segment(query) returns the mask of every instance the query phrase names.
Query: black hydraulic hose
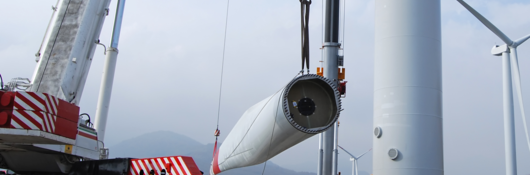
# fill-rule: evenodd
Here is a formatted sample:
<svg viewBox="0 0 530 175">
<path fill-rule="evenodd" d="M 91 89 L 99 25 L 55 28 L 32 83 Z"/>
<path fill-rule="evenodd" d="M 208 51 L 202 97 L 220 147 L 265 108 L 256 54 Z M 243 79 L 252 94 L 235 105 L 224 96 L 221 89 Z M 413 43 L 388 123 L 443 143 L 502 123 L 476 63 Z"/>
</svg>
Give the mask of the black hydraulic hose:
<svg viewBox="0 0 530 175">
<path fill-rule="evenodd" d="M 4 82 L 2 77 L 0 73 L 0 90 L 4 90 Z"/>
</svg>

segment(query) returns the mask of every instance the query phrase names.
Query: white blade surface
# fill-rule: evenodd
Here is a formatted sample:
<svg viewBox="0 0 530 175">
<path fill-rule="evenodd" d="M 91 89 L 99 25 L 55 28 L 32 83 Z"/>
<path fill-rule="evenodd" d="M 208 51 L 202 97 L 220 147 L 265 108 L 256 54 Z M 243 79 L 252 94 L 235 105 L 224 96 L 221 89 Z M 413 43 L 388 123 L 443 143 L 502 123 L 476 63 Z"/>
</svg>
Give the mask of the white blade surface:
<svg viewBox="0 0 530 175">
<path fill-rule="evenodd" d="M 502 40 L 508 45 L 511 46 L 513 42 L 511 39 L 510 39 L 502 32 L 495 26 L 489 21 L 479 13 L 470 6 L 465 2 L 462 0 L 456 0 L 459 2 L 478 19 L 488 28 L 494 33 Z"/>
<path fill-rule="evenodd" d="M 521 114 L 526 137 L 528 146 L 530 151 L 530 138 L 529 138 L 527 125 L 524 108 L 522 93 L 520 78 L 519 65 L 518 66 L 517 52 L 516 48 L 511 48 L 511 52 L 512 56 L 511 55 L 512 69 L 512 74 L 516 89 L 518 97 L 519 105 L 520 111 L 521 109 Z"/>
<path fill-rule="evenodd" d="M 530 34 L 526 36 L 521 38 L 516 41 L 515 40 L 514 47 L 516 47 L 520 45 L 530 38 Z"/>
</svg>

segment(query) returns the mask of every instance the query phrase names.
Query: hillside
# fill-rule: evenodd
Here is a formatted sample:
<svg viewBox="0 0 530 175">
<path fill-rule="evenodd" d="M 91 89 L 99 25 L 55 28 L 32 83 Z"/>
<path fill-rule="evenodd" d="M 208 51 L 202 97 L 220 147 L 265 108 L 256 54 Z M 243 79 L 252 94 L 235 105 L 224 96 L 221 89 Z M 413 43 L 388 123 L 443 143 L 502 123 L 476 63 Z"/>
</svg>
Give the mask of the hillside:
<svg viewBox="0 0 530 175">
<path fill-rule="evenodd" d="M 211 161 L 213 149 L 213 144 L 204 145 L 188 137 L 169 131 L 158 131 L 156 132 L 148 133 L 119 143 L 110 147 L 110 158 L 123 157 L 141 158 L 180 155 L 193 157 L 199 168 L 207 175 Z M 264 175 L 275 175 L 279 174 L 286 175 L 314 175 L 317 173 L 297 172 L 283 168 L 271 162 L 267 162 L 267 163 Z M 261 175 L 263 170 L 264 164 L 231 170 L 221 174 L 242 175 Z"/>
</svg>

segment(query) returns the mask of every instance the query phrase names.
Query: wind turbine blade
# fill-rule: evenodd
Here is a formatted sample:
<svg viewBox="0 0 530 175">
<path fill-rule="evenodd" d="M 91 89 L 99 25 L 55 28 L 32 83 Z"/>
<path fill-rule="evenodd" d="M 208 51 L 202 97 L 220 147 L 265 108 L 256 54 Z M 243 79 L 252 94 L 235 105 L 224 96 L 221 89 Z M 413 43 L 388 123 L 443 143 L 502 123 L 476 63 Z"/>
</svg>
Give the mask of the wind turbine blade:
<svg viewBox="0 0 530 175">
<path fill-rule="evenodd" d="M 465 2 L 462 0 L 456 0 L 460 3 L 469 11 L 480 21 L 488 28 L 494 33 L 509 46 L 513 45 L 513 41 L 510 39 L 502 32 L 495 26 L 489 21 L 479 13 L 470 6 Z"/>
<path fill-rule="evenodd" d="M 526 36 L 521 38 L 516 41 L 515 40 L 514 47 L 517 47 L 523 43 L 530 38 L 530 34 Z"/>
<path fill-rule="evenodd" d="M 359 159 L 367 153 L 371 151 L 372 149 L 373 148 L 370 149 L 364 153 L 357 157 L 357 159 Z"/>
<path fill-rule="evenodd" d="M 516 48 L 511 48 L 511 50 L 512 74 L 516 89 L 518 95 L 519 107 L 521 111 L 521 114 L 526 137 L 528 146 L 530 151 L 530 140 L 528 132 L 527 124 L 526 120 L 524 107 L 522 93 L 520 78 L 520 73 L 519 68 Z"/>
<path fill-rule="evenodd" d="M 356 159 L 356 157 L 352 154 L 339 145 L 337 146 L 340 148 L 348 154 L 353 158 Z"/>
</svg>

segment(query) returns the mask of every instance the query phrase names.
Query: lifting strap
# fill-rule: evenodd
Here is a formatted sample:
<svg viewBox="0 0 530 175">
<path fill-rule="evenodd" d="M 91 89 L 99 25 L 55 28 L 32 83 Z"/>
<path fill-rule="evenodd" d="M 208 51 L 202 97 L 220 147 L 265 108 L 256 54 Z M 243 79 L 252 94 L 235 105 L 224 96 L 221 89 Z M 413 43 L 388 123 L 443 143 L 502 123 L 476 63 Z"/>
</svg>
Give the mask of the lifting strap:
<svg viewBox="0 0 530 175">
<path fill-rule="evenodd" d="M 216 138 L 215 141 L 215 143 L 213 153 L 213 157 L 215 160 L 215 156 L 217 149 L 218 136 L 220 135 L 220 130 L 218 129 L 216 129 L 214 134 Z"/>
<path fill-rule="evenodd" d="M 309 51 L 309 16 L 311 0 L 300 0 L 301 6 L 301 43 L 302 47 L 301 51 L 302 59 L 302 69 L 301 71 L 303 74 L 304 70 L 304 65 L 306 66 L 308 74 L 310 69 L 309 66 L 309 60 L 310 56 Z"/>
</svg>

